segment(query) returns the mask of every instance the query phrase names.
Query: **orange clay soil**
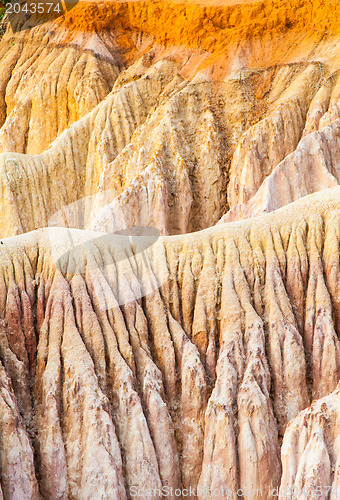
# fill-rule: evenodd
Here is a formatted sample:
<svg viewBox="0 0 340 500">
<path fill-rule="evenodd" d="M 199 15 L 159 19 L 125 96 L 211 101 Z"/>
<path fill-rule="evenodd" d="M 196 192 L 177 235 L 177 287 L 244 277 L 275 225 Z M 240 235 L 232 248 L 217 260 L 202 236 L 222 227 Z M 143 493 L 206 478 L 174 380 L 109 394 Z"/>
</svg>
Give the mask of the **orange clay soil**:
<svg viewBox="0 0 340 500">
<path fill-rule="evenodd" d="M 89 2 L 82 1 L 59 21 L 71 30 L 87 32 L 121 28 L 125 30 L 142 32 L 152 36 L 163 45 L 184 45 L 195 49 L 199 48 L 212 52 L 223 50 L 227 45 L 258 36 L 275 35 L 293 30 L 302 33 L 308 32 L 318 37 L 340 34 L 340 2 L 336 0 L 288 0 L 244 1 L 236 2 L 216 0 L 182 2 L 178 1 L 137 1 L 124 2 L 110 1 Z"/>
<path fill-rule="evenodd" d="M 309 53 L 315 59 L 314 51 L 316 46 L 340 34 L 340 0 L 239 0 L 236 4 L 235 0 L 189 0 L 185 2 L 179 0 L 127 1 L 90 1 L 79 1 L 75 8 L 56 21 L 60 28 L 66 28 L 68 33 L 66 41 L 71 42 L 79 32 L 88 33 L 114 29 L 118 32 L 129 33 L 134 32 L 143 33 L 162 46 L 181 46 L 194 51 L 206 51 L 209 56 L 198 68 L 213 67 L 212 72 L 217 78 L 234 69 L 231 66 L 236 53 L 247 54 L 240 62 L 239 67 L 266 67 L 298 60 L 307 60 Z M 327 54 L 328 59 L 334 58 L 334 54 Z"/>
</svg>

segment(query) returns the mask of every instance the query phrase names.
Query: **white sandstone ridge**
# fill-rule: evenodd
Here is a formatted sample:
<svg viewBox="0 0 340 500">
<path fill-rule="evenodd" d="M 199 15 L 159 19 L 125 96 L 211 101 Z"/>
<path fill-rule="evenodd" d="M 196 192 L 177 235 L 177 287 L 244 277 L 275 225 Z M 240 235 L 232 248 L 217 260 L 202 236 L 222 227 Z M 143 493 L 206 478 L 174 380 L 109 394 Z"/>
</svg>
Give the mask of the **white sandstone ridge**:
<svg viewBox="0 0 340 500">
<path fill-rule="evenodd" d="M 263 182 L 255 195 L 246 202 L 236 205 L 222 217 L 219 223 L 227 222 L 254 217 L 260 214 L 273 211 L 309 194 L 338 185 L 340 180 L 340 120 L 338 119 L 328 126 L 323 127 L 320 131 L 316 131 L 304 137 L 300 142 L 295 151 L 286 157 Z"/>
</svg>

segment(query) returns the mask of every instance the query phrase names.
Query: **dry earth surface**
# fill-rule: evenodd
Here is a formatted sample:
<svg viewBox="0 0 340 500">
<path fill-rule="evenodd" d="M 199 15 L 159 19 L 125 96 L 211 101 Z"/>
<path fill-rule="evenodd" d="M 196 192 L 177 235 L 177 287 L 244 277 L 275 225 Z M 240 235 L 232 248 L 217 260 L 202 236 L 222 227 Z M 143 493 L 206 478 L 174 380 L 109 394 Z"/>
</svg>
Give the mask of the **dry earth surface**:
<svg viewBox="0 0 340 500">
<path fill-rule="evenodd" d="M 20 14 L 12 18 L 0 46 L 0 499 L 19 500 L 111 500 L 176 498 L 223 499 L 340 499 L 340 3 L 334 0 L 200 1 L 137 0 L 80 2 L 70 12 L 53 20 Z"/>
</svg>

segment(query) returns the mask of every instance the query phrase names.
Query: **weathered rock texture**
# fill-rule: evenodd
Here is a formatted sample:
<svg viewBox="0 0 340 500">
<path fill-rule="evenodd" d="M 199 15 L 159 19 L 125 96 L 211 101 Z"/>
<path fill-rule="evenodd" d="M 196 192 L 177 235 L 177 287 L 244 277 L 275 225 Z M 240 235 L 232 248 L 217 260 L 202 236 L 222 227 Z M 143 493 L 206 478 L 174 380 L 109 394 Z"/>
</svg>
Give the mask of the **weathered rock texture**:
<svg viewBox="0 0 340 500">
<path fill-rule="evenodd" d="M 339 397 L 340 363 L 340 84 L 339 5 L 329 0 L 294 0 L 259 2 L 136 2 L 82 2 L 62 18 L 32 27 L 37 20 L 18 17 L 12 25 L 23 29 L 13 33 L 10 25 L 0 44 L 0 374 L 0 499 L 77 499 L 184 498 L 301 498 L 334 500 L 340 496 Z M 133 226 L 157 228 L 161 236 L 129 237 L 113 233 Z"/>
<path fill-rule="evenodd" d="M 271 215 L 190 235 L 163 237 L 160 243 L 145 250 L 146 259 L 139 259 L 139 241 L 132 246 L 124 236 L 106 235 L 70 230 L 73 248 L 62 235 L 64 230 L 52 228 L 6 239 L 0 247 L 2 400 L 1 482 L 4 498 L 38 498 L 37 481 L 43 498 L 129 498 L 135 485 L 147 499 L 146 489 L 155 490 L 151 498 L 162 498 L 156 491 L 163 486 L 175 488 L 201 487 L 199 498 L 213 498 L 208 489 L 232 490 L 232 498 L 237 498 L 237 490 L 262 489 L 263 498 L 270 498 L 268 491 L 281 486 L 339 487 L 338 458 L 339 397 L 336 389 L 340 374 L 339 338 L 340 306 L 339 293 L 340 187 L 304 199 Z M 159 289 L 135 301 L 151 272 L 156 278 L 166 268 L 168 276 Z M 67 257 L 63 266 L 56 265 L 61 246 Z M 77 273 L 72 265 L 73 256 L 83 271 Z M 282 463 L 280 457 L 280 442 L 283 435 Z M 307 409 L 312 401 L 324 397 Z"/>
<path fill-rule="evenodd" d="M 266 29 L 265 17 L 258 4 L 201 7 L 196 5 L 163 4 L 117 3 L 82 3 L 61 19 L 13 34 L 9 28 L 0 45 L 0 142 L 1 190 L 3 202 L 0 216 L 2 237 L 17 234 L 48 225 L 49 218 L 59 209 L 82 198 L 105 192 L 111 194 L 87 203 L 85 220 L 76 227 L 112 231 L 133 224 L 156 226 L 163 234 L 179 234 L 203 229 L 218 222 L 250 217 L 275 209 L 309 193 L 338 184 L 338 129 L 340 89 L 338 70 L 340 66 L 337 26 L 330 15 L 321 22 L 316 13 L 313 18 L 313 36 L 300 26 L 301 19 L 311 22 L 304 2 L 295 1 L 300 14 L 295 16 L 288 2 L 267 2 L 278 16 L 268 16 Z M 153 21 L 156 9 L 160 16 L 168 17 L 174 26 L 162 37 Z M 323 14 L 330 8 L 337 12 L 338 6 L 325 1 L 318 7 Z M 178 21 L 183 24 L 183 32 L 174 45 Z M 289 54 L 281 53 L 283 41 L 291 44 Z M 201 23 L 201 45 L 196 41 L 199 19 Z M 233 26 L 239 26 L 237 42 Z M 211 18 L 210 34 L 205 22 Z M 234 22 L 224 20 L 227 13 Z"/>
</svg>

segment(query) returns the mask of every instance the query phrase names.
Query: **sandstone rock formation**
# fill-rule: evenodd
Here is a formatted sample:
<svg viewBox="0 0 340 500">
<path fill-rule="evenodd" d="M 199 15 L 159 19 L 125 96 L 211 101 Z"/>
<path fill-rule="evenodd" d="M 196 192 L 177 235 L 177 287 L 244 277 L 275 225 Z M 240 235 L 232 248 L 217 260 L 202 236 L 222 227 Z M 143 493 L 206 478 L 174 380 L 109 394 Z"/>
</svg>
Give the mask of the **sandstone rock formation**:
<svg viewBox="0 0 340 500">
<path fill-rule="evenodd" d="M 43 498 L 126 498 L 138 488 L 147 499 L 146 489 L 200 487 L 200 498 L 214 498 L 205 492 L 224 489 L 232 492 L 261 489 L 264 498 L 270 498 L 268 491 L 280 486 L 283 465 L 282 485 L 338 486 L 337 460 L 338 398 L 336 388 L 340 376 L 338 327 L 340 319 L 339 282 L 339 188 L 333 188 L 296 202 L 272 215 L 183 236 L 163 237 L 160 246 L 145 250 L 149 260 L 137 259 L 138 242 L 133 248 L 125 236 L 107 235 L 104 246 L 90 233 L 73 230 L 68 262 L 84 260 L 83 272 L 76 272 L 71 266 L 60 270 L 56 264 L 58 248 L 67 248 L 67 241 L 56 227 L 3 240 L 0 250 L 1 274 L 1 349 L 4 410 L 0 413 L 3 440 L 1 469 L 4 498 L 38 498 L 37 481 Z M 136 300 L 150 273 L 156 276 L 165 268 L 169 275 L 160 288 Z M 325 437 L 317 437 L 321 423 L 318 413 L 326 404 Z M 308 419 L 304 438 L 298 429 Z M 283 436 L 282 465 L 280 458 L 280 441 Z M 324 398 L 307 410 L 312 400 Z M 315 472 L 314 456 L 321 473 Z M 150 498 L 162 498 L 155 492 Z"/>
<path fill-rule="evenodd" d="M 81 2 L 63 17 L 43 23 L 32 17 L 16 16 L 0 42 L 0 443 L 0 499 L 64 499 L 199 498 L 332 499 L 340 497 L 339 398 L 340 362 L 340 80 L 339 5 L 329 0 L 304 0 L 167 2 Z M 143 236 L 130 236 L 137 225 Z"/>
</svg>

